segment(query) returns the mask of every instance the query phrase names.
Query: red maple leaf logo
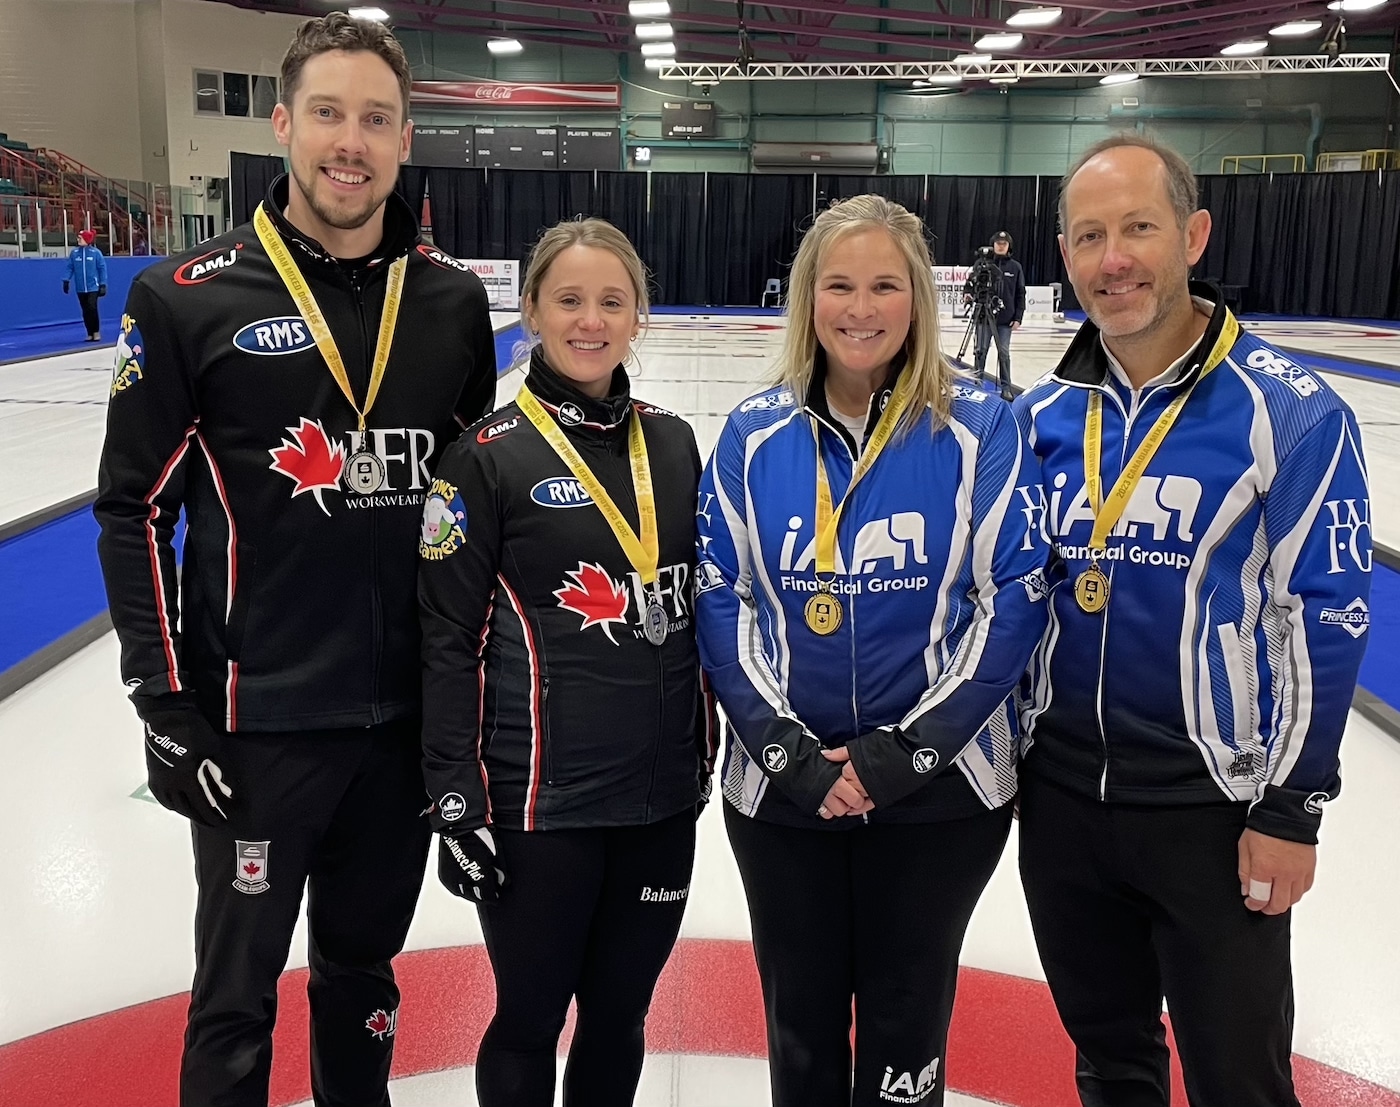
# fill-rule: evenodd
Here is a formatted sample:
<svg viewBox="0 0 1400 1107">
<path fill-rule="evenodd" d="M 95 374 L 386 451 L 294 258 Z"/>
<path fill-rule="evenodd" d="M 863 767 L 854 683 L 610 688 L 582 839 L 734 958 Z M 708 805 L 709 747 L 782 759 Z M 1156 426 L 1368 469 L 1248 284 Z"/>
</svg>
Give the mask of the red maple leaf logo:
<svg viewBox="0 0 1400 1107">
<path fill-rule="evenodd" d="M 286 428 L 293 441 L 283 439 L 282 445 L 269 451 L 273 460 L 270 469 L 295 480 L 292 497 L 311 491 L 325 514 L 330 514 L 321 497 L 322 490 L 338 490 L 341 475 L 345 462 L 345 447 L 338 443 L 332 445 L 320 422 L 302 417 L 298 428 Z"/>
<path fill-rule="evenodd" d="M 254 862 L 250 861 L 244 864 L 243 869 L 250 881 L 255 880 L 257 876 L 261 871 L 261 866 Z"/>
<path fill-rule="evenodd" d="M 393 1035 L 396 1027 L 396 1012 L 392 1015 L 381 1009 L 376 1009 L 367 1020 L 365 1026 L 376 1038 L 381 1039 Z"/>
<path fill-rule="evenodd" d="M 616 645 L 611 628 L 611 623 L 624 623 L 628 600 L 625 585 L 615 582 L 600 565 L 580 562 L 578 570 L 566 573 L 572 581 L 553 593 L 558 599 L 560 608 L 582 616 L 583 620 L 580 630 L 593 626 L 601 626 L 609 639 Z"/>
</svg>

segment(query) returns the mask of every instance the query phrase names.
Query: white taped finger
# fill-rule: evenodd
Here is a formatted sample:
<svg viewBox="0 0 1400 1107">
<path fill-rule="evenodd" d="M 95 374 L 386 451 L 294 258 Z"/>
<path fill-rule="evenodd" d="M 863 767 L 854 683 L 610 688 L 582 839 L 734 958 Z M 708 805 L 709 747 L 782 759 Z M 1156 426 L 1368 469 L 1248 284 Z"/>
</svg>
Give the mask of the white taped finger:
<svg viewBox="0 0 1400 1107">
<path fill-rule="evenodd" d="M 1251 879 L 1249 882 L 1249 887 L 1248 898 L 1258 901 L 1268 901 L 1271 897 L 1273 884 L 1272 881 L 1262 881 Z"/>
</svg>

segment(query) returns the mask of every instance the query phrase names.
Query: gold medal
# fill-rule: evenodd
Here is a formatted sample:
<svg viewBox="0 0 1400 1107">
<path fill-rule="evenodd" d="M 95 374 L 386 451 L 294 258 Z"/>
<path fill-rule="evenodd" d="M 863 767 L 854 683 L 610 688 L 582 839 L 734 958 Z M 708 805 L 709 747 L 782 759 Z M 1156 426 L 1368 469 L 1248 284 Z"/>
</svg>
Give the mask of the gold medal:
<svg viewBox="0 0 1400 1107">
<path fill-rule="evenodd" d="M 819 592 L 811 597 L 804 606 L 804 620 L 811 631 L 822 636 L 832 635 L 840 628 L 844 617 L 843 603 L 831 590 L 836 571 L 836 544 L 839 521 L 855 487 L 870 470 L 892 437 L 901 416 L 911 402 L 912 388 L 911 373 L 901 375 L 885 408 L 871 434 L 865 450 L 854 468 L 850 482 L 840 504 L 833 504 L 829 480 L 822 456 L 820 435 L 816 419 L 811 420 L 815 449 L 816 489 L 816 546 L 815 567 Z"/>
<path fill-rule="evenodd" d="M 1239 323 L 1227 311 L 1223 328 L 1194 381 L 1180 390 L 1134 452 L 1105 498 L 1103 491 L 1101 471 L 1102 439 L 1102 394 L 1098 391 L 1091 392 L 1088 398 L 1083 442 L 1087 500 L 1095 520 L 1089 542 L 1091 550 L 1105 550 L 1148 466 L 1197 385 L 1224 359 L 1239 335 Z M 1074 594 L 1077 604 L 1086 614 L 1097 614 L 1107 607 L 1110 589 L 1109 579 L 1095 559 L 1074 580 Z"/>
<path fill-rule="evenodd" d="M 804 617 L 806 624 L 816 635 L 827 636 L 836 632 L 843 622 L 844 612 L 840 599 L 827 588 L 823 589 L 809 598 L 804 608 Z"/>
<path fill-rule="evenodd" d="M 1090 614 L 1096 614 L 1104 609 L 1107 605 L 1110 587 L 1108 576 L 1098 566 L 1096 562 L 1076 577 L 1074 588 L 1075 600 L 1083 611 Z"/>
</svg>

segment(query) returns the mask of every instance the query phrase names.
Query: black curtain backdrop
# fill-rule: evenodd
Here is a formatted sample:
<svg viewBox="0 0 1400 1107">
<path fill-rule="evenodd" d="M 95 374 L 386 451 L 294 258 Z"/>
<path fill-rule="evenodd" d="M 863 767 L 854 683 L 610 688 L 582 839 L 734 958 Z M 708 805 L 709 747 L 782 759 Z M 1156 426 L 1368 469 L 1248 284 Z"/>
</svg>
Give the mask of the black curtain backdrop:
<svg viewBox="0 0 1400 1107">
<path fill-rule="evenodd" d="M 428 169 L 422 166 L 402 165 L 400 169 L 396 190 L 408 203 L 416 218 L 421 218 L 424 200 L 426 194 Z"/>
<path fill-rule="evenodd" d="M 777 278 L 784 281 L 802 231 L 810 224 L 813 180 L 810 174 L 786 175 L 710 174 L 704 240 L 705 256 L 713 260 L 706 268 L 705 303 L 720 305 L 759 304 L 767 279 Z"/>
<path fill-rule="evenodd" d="M 271 182 L 285 171 L 282 157 L 230 152 L 230 210 L 232 226 L 238 226 L 250 221 L 258 204 L 264 197 Z"/>
<path fill-rule="evenodd" d="M 917 213 L 925 222 L 936 265 L 964 265 L 999 229 L 1009 231 L 1029 284 L 1062 283 L 1065 307 L 1077 306 L 1057 249 L 1059 178 L 703 174 L 427 169 L 403 168 L 399 188 L 413 203 L 425 179 L 437 243 L 458 257 L 524 258 L 543 230 L 562 219 L 598 214 L 624 230 L 652 271 L 657 304 L 755 305 L 768 278 L 787 276 L 797 244 L 817 212 L 836 200 L 865 192 L 883 194 Z M 1200 203 L 1212 215 L 1212 234 L 1195 274 L 1223 285 L 1245 312 L 1369 318 L 1400 318 L 1400 171 L 1200 177 Z M 254 205 L 281 166 L 280 159 L 235 154 L 234 215 L 243 194 Z"/>
<path fill-rule="evenodd" d="M 655 285 L 655 302 L 659 304 L 704 304 L 706 291 L 706 260 L 700 247 L 705 215 L 706 191 L 706 175 L 702 173 L 652 173 L 651 177 L 650 202 L 645 234 L 639 248 L 642 259 L 651 268 Z"/>
</svg>

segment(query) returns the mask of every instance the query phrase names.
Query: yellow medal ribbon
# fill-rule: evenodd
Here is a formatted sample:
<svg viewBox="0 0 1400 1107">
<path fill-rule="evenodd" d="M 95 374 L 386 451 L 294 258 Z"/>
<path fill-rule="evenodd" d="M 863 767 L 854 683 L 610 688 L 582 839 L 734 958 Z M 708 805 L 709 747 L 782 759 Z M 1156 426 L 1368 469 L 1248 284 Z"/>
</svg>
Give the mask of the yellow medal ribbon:
<svg viewBox="0 0 1400 1107">
<path fill-rule="evenodd" d="M 840 517 L 856 486 L 871 469 L 891 438 L 902 414 L 909 405 L 912 391 L 911 373 L 905 372 L 900 377 L 853 472 L 850 483 L 840 503 L 834 506 L 829 481 L 822 456 L 817 420 L 811 420 L 816 450 L 816 555 L 815 566 L 819 591 L 806 604 L 804 614 L 808 627 L 818 634 L 827 636 L 838 629 L 844 617 L 840 600 L 830 590 L 835 574 L 835 550 Z"/>
<path fill-rule="evenodd" d="M 638 507 L 641 530 L 640 538 L 587 464 L 527 386 L 521 385 L 516 402 L 521 410 L 565 463 L 592 498 L 617 538 L 630 563 L 639 574 L 644 585 L 651 587 L 656 580 L 659 561 L 659 545 L 655 502 L 646 446 L 639 416 L 633 406 L 629 429 L 629 458 Z"/>
<path fill-rule="evenodd" d="M 1105 551 L 1107 539 L 1121 518 L 1146 469 L 1198 384 L 1222 362 L 1237 340 L 1240 329 L 1235 317 L 1227 311 L 1222 330 L 1196 379 L 1173 399 L 1135 451 L 1105 499 L 1102 490 L 1101 474 L 1102 394 L 1095 390 L 1089 397 L 1083 444 L 1087 496 L 1095 518 L 1089 545 L 1092 551 Z M 1084 611 L 1095 614 L 1107 605 L 1109 577 L 1099 568 L 1096 555 L 1088 568 L 1075 581 L 1075 598 Z"/>
<path fill-rule="evenodd" d="M 253 220 L 258 237 L 307 325 L 329 370 L 358 417 L 358 431 L 363 434 L 366 428 L 366 418 L 376 399 L 385 374 L 403 290 L 407 266 L 407 257 L 399 257 L 389 266 L 388 281 L 368 388 L 363 408 L 356 402 L 343 361 L 325 319 L 308 285 L 267 213 L 264 204 L 260 203 Z"/>
</svg>

